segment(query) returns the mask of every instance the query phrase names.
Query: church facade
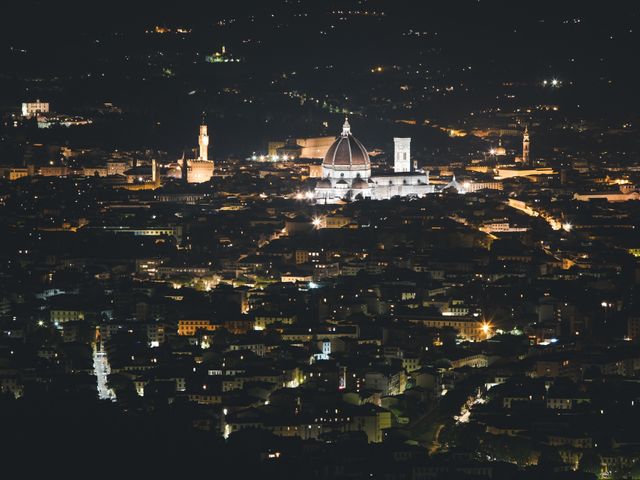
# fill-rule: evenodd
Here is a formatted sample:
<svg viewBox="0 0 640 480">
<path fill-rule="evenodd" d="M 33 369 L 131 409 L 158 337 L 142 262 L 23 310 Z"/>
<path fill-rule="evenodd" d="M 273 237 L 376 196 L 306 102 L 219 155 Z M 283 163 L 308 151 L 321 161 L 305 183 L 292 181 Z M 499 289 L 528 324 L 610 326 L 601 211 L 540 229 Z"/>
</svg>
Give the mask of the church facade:
<svg viewBox="0 0 640 480">
<path fill-rule="evenodd" d="M 322 166 L 322 179 L 317 182 L 314 194 L 317 203 L 335 203 L 347 200 L 371 199 L 378 200 L 389 199 L 395 196 L 423 196 L 434 191 L 434 186 L 430 185 L 428 172 L 416 171 L 411 171 L 410 148 L 410 138 L 395 138 L 394 171 L 378 175 L 372 175 L 371 164 L 367 151 L 357 138 L 352 135 L 349 123 L 345 120 L 342 133 L 329 148 L 324 158 Z"/>
</svg>

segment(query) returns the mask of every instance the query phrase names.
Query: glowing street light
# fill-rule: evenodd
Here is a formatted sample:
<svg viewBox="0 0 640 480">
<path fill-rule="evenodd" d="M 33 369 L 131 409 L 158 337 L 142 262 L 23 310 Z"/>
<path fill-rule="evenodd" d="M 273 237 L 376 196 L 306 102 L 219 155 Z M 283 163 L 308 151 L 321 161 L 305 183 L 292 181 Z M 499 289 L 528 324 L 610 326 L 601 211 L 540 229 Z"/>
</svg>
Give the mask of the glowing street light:
<svg viewBox="0 0 640 480">
<path fill-rule="evenodd" d="M 488 338 L 491 332 L 492 326 L 490 322 L 485 321 L 481 324 L 480 328 L 483 334 Z"/>
<path fill-rule="evenodd" d="M 319 217 L 314 217 L 312 220 L 312 225 L 315 227 L 313 228 L 319 229 L 322 223 L 322 219 Z"/>
<path fill-rule="evenodd" d="M 562 227 L 564 231 L 569 232 L 572 230 L 573 226 L 571 223 L 567 222 L 563 224 Z"/>
</svg>

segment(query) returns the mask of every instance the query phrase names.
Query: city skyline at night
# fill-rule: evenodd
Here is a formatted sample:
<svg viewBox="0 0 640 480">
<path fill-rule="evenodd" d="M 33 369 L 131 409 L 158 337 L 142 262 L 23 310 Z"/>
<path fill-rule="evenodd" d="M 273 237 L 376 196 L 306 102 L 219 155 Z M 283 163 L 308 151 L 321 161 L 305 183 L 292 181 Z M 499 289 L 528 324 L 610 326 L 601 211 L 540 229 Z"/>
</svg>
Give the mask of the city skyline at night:
<svg viewBox="0 0 640 480">
<path fill-rule="evenodd" d="M 202 476 L 245 479 L 524 480 L 640 480 L 640 145 L 637 47 L 640 30 L 640 6 L 634 2 L 553 2 L 361 0 L 266 0 L 262 2 L 107 2 L 25 0 L 7 7 L 0 43 L 0 419 L 2 471 L 22 476 Z"/>
</svg>

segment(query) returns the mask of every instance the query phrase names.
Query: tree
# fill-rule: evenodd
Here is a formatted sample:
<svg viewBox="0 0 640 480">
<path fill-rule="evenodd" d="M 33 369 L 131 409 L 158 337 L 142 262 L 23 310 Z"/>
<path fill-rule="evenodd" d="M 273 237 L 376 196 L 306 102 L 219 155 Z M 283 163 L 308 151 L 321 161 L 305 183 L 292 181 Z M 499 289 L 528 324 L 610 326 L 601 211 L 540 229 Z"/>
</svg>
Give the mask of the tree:
<svg viewBox="0 0 640 480">
<path fill-rule="evenodd" d="M 459 424 L 453 423 L 448 423 L 442 430 L 439 437 L 440 443 L 449 445 L 449 447 L 472 451 L 477 449 L 478 440 L 484 432 L 484 428 L 482 425 L 474 423 L 463 423 Z"/>
<path fill-rule="evenodd" d="M 557 449 L 552 447 L 546 447 L 542 449 L 542 450 L 540 455 L 538 459 L 538 465 L 543 466 L 555 466 L 560 465 L 564 463 Z"/>
<path fill-rule="evenodd" d="M 629 472 L 629 477 L 632 479 L 640 479 L 640 461 L 636 461 L 630 468 L 628 474 Z"/>
<path fill-rule="evenodd" d="M 584 453 L 580 459 L 579 464 L 579 470 L 583 472 L 592 473 L 598 476 L 601 472 L 601 457 L 597 453 L 588 451 Z"/>
<path fill-rule="evenodd" d="M 521 437 L 501 435 L 484 434 L 482 444 L 482 452 L 500 461 L 514 463 L 520 466 L 530 465 L 535 462 L 537 454 L 532 441 Z"/>
</svg>

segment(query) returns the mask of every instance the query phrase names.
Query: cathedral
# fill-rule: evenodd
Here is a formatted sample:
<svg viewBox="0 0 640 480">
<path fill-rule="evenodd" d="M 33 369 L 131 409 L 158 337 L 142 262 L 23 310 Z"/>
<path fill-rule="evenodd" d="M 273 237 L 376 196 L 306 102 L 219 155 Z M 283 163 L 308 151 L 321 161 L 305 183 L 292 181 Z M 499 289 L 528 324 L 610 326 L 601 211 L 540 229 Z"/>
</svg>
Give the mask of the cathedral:
<svg viewBox="0 0 640 480">
<path fill-rule="evenodd" d="M 412 171 L 410 156 L 410 138 L 394 138 L 395 147 L 393 172 L 376 175 L 372 175 L 370 159 L 366 149 L 357 138 L 352 135 L 349 121 L 345 119 L 342 132 L 328 150 L 324 158 L 322 166 L 322 179 L 317 182 L 315 189 L 315 198 L 317 203 L 335 203 L 346 200 L 372 199 L 377 200 L 389 199 L 395 196 L 423 196 L 434 191 L 434 186 L 430 185 L 428 172 L 418 171 Z"/>
</svg>

